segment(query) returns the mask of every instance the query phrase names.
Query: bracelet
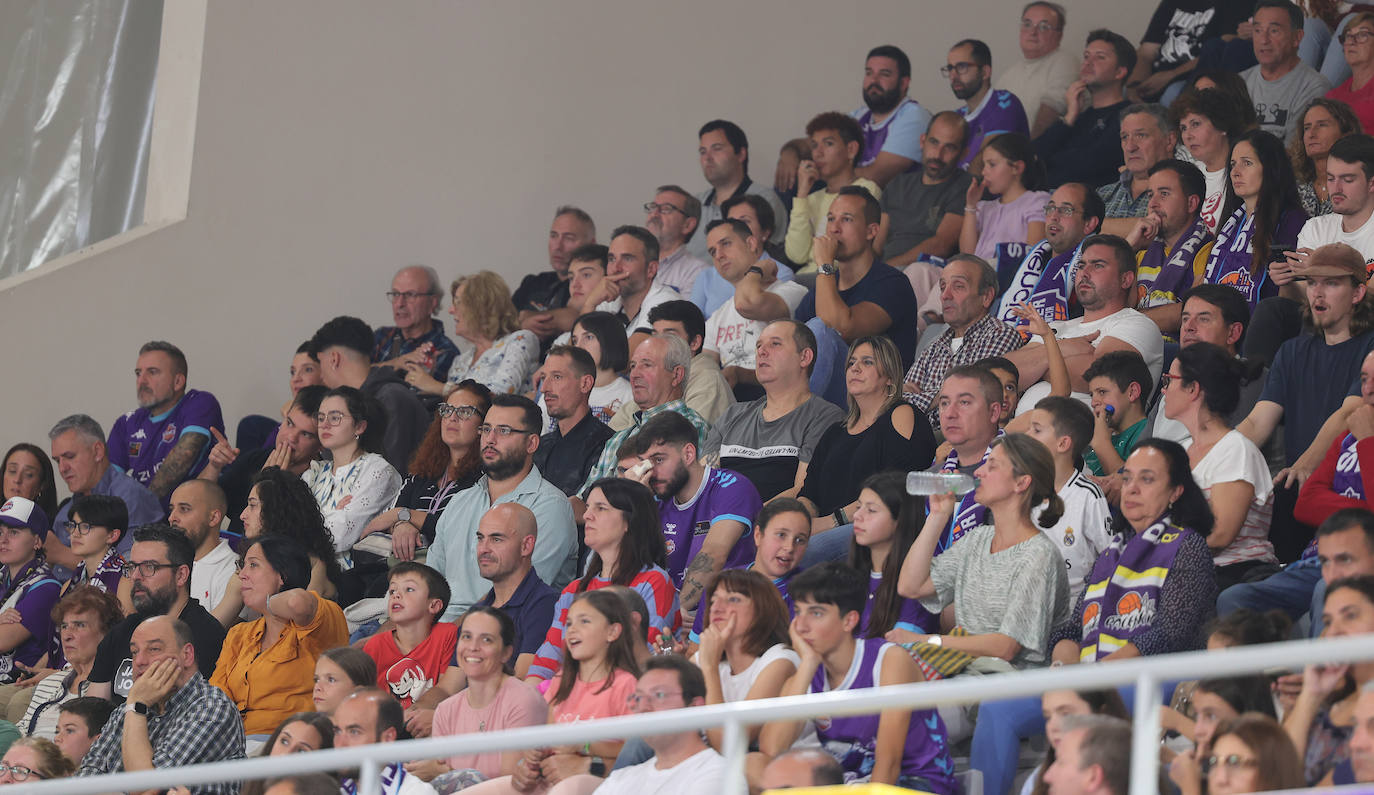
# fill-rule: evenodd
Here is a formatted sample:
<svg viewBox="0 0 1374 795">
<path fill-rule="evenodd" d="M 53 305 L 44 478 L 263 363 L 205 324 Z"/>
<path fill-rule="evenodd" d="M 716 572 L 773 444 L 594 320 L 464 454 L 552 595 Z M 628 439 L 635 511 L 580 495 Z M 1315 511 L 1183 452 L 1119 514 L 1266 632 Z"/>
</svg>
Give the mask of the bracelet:
<svg viewBox="0 0 1374 795">
<path fill-rule="evenodd" d="M 977 213 L 977 208 L 973 206 L 964 206 L 964 213 Z"/>
<path fill-rule="evenodd" d="M 836 522 L 836 527 L 838 527 L 848 523 L 848 518 L 843 506 L 835 511 L 832 515 Z"/>
<path fill-rule="evenodd" d="M 756 274 L 763 278 L 765 272 L 758 266 L 752 266 L 746 270 L 746 275 L 752 273 Z"/>
</svg>

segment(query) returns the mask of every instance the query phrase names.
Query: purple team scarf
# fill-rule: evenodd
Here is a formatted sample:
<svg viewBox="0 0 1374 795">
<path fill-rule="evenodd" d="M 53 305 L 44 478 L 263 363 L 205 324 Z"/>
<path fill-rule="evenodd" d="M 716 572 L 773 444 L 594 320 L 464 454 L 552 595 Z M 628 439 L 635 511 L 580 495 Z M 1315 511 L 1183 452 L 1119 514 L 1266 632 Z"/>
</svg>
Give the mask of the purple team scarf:
<svg viewBox="0 0 1374 795">
<path fill-rule="evenodd" d="M 1021 322 L 1011 311 L 1014 305 L 1025 302 L 1049 322 L 1067 320 L 1074 272 L 1081 252 L 1082 242 L 1071 251 L 1054 256 L 1047 240 L 1039 243 L 1028 253 L 1018 268 L 1011 285 L 1004 295 L 999 311 L 999 318 L 1008 324 L 1017 325 Z M 1022 328 L 1023 337 L 1028 333 Z"/>
<path fill-rule="evenodd" d="M 1080 660 L 1084 662 L 1097 661 L 1149 630 L 1156 617 L 1161 588 L 1183 541 L 1193 531 L 1172 524 L 1167 518 L 1162 518 L 1140 534 L 1117 533 L 1096 561 L 1088 578 L 1083 600 Z M 1164 576 L 1140 576 L 1151 569 L 1164 569 Z M 1112 639 L 1109 649 L 1101 648 L 1104 637 Z"/>
<path fill-rule="evenodd" d="M 1257 278 L 1251 272 L 1253 254 L 1251 250 L 1253 217 L 1248 215 L 1242 205 L 1220 226 L 1205 274 L 1205 283 L 1228 285 L 1241 292 L 1246 298 L 1252 312 L 1261 297 L 1261 292 L 1268 280 L 1267 268 Z"/>
<path fill-rule="evenodd" d="M 970 530 L 988 522 L 988 508 L 975 500 L 976 489 L 962 496 L 952 516 L 950 525 L 938 544 L 935 552 L 937 556 L 951 546 Z M 959 461 L 957 451 L 951 450 L 941 467 L 940 472 L 956 472 L 959 468 Z M 991 451 L 990 444 L 980 460 L 979 466 L 985 463 Z M 994 441 L 1005 436 L 1005 432 L 999 429 Z"/>
<path fill-rule="evenodd" d="M 1192 285 L 1194 259 L 1197 253 L 1211 238 L 1204 220 L 1199 216 L 1185 232 L 1166 261 L 1164 252 L 1166 241 L 1157 239 L 1147 248 L 1139 264 L 1138 272 L 1153 271 L 1157 274 L 1150 280 L 1141 279 L 1142 290 L 1141 308 L 1175 303 Z"/>
<path fill-rule="evenodd" d="M 1347 434 L 1341 444 L 1341 451 L 1337 461 L 1332 483 L 1332 491 L 1344 497 L 1361 500 L 1365 500 L 1366 496 L 1362 480 L 1360 464 L 1355 447 L 1357 441 L 1353 434 Z"/>
</svg>

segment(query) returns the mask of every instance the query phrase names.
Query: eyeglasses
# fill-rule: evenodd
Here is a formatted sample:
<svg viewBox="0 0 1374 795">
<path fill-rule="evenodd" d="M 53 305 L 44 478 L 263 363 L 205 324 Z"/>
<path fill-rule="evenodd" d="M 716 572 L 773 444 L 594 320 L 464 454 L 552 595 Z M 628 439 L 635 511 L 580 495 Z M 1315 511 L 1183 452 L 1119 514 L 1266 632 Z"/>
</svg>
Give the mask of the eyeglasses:
<svg viewBox="0 0 1374 795">
<path fill-rule="evenodd" d="M 445 403 L 438 406 L 436 412 L 442 418 L 448 418 L 456 416 L 460 420 L 467 420 L 477 415 L 479 411 L 478 407 L 467 405 L 454 405 Z"/>
<path fill-rule="evenodd" d="M 390 302 L 396 302 L 399 298 L 406 302 L 412 302 L 420 298 L 430 297 L 434 295 L 433 293 L 408 291 L 403 292 L 391 290 L 384 294 Z"/>
<path fill-rule="evenodd" d="M 1057 205 L 1048 202 L 1043 208 L 1043 212 L 1047 216 L 1054 214 L 1066 219 L 1071 218 L 1080 211 L 1078 209 L 1069 204 Z"/>
<path fill-rule="evenodd" d="M 660 706 L 672 698 L 682 696 L 682 691 L 672 691 L 660 690 L 646 694 L 642 694 L 635 692 L 628 695 L 626 701 L 628 706 L 639 706 L 642 702 L 649 701 L 655 706 Z"/>
<path fill-rule="evenodd" d="M 90 533 L 94 529 L 102 526 L 94 525 L 88 522 L 82 522 L 67 521 L 62 524 L 69 535 L 74 536 L 84 536 Z"/>
<path fill-rule="evenodd" d="M 1037 31 L 1042 34 L 1049 32 L 1063 29 L 1047 21 L 1033 22 L 1029 20 L 1023 19 L 1020 24 L 1020 29 L 1024 31 Z"/>
<path fill-rule="evenodd" d="M 136 573 L 140 576 L 146 578 L 154 576 L 159 570 L 163 569 L 176 568 L 176 564 L 155 562 L 156 561 L 137 562 L 125 563 L 121 568 L 122 574 L 127 577 L 132 577 Z"/>
<path fill-rule="evenodd" d="M 1231 754 L 1223 757 L 1213 755 L 1205 760 L 1205 768 L 1208 772 L 1220 766 L 1224 766 L 1229 772 L 1234 772 L 1244 768 L 1258 767 L 1258 759 L 1243 757 L 1238 754 Z"/>
<path fill-rule="evenodd" d="M 37 772 L 21 765 L 11 765 L 0 761 L 0 775 L 8 774 L 12 780 L 17 782 L 24 781 L 34 778 L 41 780 L 46 777 Z"/>
<path fill-rule="evenodd" d="M 317 426 L 333 427 L 340 425 L 346 417 L 351 418 L 350 416 L 338 411 L 326 413 L 320 413 L 315 416 Z"/>
<path fill-rule="evenodd" d="M 653 213 L 664 214 L 671 212 L 676 212 L 685 216 L 686 214 L 684 210 L 671 204 L 661 204 L 653 202 L 648 202 L 643 205 L 644 212 L 652 214 Z"/>
<path fill-rule="evenodd" d="M 949 78 L 952 73 L 956 73 L 963 74 L 973 69 L 977 68 L 978 64 L 967 62 L 961 62 L 954 64 L 941 67 L 939 71 L 942 77 Z"/>
<path fill-rule="evenodd" d="M 1181 381 L 1184 377 L 1180 375 L 1176 375 L 1169 373 L 1163 373 L 1162 376 L 1165 381 L 1166 385 L 1171 382 L 1176 381 L 1174 380 Z"/>
<path fill-rule="evenodd" d="M 486 435 L 494 432 L 499 437 L 506 438 L 514 434 L 533 434 L 538 432 L 501 425 L 495 426 L 487 424 L 483 424 L 478 426 L 479 435 Z"/>
<path fill-rule="evenodd" d="M 1359 30 L 1357 31 L 1344 31 L 1338 38 L 1339 42 L 1343 45 L 1352 40 L 1359 44 L 1364 44 L 1374 37 L 1374 31 L 1366 30 Z"/>
</svg>

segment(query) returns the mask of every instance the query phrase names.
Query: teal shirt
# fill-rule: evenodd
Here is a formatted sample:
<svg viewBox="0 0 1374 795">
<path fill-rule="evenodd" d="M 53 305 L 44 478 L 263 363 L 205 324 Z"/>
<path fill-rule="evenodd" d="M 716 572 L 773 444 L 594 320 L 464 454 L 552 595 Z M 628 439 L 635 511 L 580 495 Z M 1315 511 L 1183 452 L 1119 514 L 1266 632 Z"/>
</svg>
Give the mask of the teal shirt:
<svg viewBox="0 0 1374 795">
<path fill-rule="evenodd" d="M 1120 457 L 1124 460 L 1134 448 L 1142 433 L 1147 423 L 1148 417 L 1140 420 L 1120 433 L 1112 435 L 1112 444 Z M 1102 476 L 1110 474 L 1104 471 L 1095 453 L 1090 448 L 1084 455 L 1084 463 L 1093 475 Z"/>
</svg>

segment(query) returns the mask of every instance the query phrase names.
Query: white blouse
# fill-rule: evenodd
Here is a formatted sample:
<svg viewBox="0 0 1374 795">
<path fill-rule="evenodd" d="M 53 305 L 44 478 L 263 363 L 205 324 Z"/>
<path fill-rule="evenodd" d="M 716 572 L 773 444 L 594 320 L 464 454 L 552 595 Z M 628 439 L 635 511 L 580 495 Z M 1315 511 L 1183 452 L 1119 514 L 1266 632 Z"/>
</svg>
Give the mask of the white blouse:
<svg viewBox="0 0 1374 795">
<path fill-rule="evenodd" d="M 335 550 L 344 560 L 354 544 L 360 539 L 367 524 L 396 501 L 401 485 L 401 476 L 380 454 L 365 453 L 353 462 L 336 470 L 332 461 L 314 461 L 302 477 L 316 498 L 326 525 L 332 536 Z M 341 505 L 346 498 L 350 498 L 346 505 Z"/>
</svg>

